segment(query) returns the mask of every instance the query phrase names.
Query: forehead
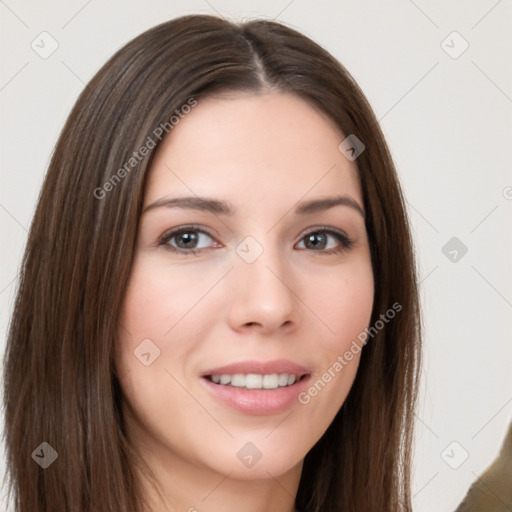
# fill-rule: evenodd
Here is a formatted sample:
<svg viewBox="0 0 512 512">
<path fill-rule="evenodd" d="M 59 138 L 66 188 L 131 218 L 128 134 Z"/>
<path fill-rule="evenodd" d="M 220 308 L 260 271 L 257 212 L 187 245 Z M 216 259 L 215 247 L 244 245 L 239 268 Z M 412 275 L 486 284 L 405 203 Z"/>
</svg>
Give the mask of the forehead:
<svg viewBox="0 0 512 512">
<path fill-rule="evenodd" d="M 346 193 L 360 200 L 360 188 L 356 165 L 344 157 L 337 147 L 345 136 L 328 117 L 294 94 L 278 92 L 260 94 L 228 93 L 198 100 L 198 105 L 182 118 L 160 145 L 149 172 L 145 204 L 167 194 L 182 193 L 223 197 L 239 204 L 255 199 L 296 202 L 307 193 L 319 195 L 337 192 Z"/>
</svg>

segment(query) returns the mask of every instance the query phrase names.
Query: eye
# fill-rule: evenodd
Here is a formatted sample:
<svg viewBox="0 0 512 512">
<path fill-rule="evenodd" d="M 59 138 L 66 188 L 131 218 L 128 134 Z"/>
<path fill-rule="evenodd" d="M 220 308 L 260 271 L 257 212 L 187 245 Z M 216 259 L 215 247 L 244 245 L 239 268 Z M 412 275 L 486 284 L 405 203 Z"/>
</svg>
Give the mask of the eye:
<svg viewBox="0 0 512 512">
<path fill-rule="evenodd" d="M 311 231 L 302 238 L 299 244 L 305 241 L 306 249 L 311 249 L 322 254 L 332 254 L 347 250 L 353 245 L 353 241 L 346 235 L 331 228 L 317 228 L 315 231 Z M 329 245 L 329 238 L 337 240 L 338 244 L 334 243 Z"/>
<path fill-rule="evenodd" d="M 172 252 L 182 253 L 186 255 L 195 254 L 208 246 L 208 239 L 213 240 L 212 236 L 203 230 L 193 226 L 185 226 L 166 233 L 162 236 L 158 242 L 158 246 L 163 246 Z M 206 244 L 206 246 L 201 246 L 201 242 Z"/>
</svg>

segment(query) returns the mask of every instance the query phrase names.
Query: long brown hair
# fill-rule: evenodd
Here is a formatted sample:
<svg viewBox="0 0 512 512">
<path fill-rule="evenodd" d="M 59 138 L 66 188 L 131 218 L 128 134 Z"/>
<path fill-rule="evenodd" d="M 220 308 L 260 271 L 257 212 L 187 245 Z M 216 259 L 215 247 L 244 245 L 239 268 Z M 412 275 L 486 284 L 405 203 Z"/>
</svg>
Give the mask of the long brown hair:
<svg viewBox="0 0 512 512">
<path fill-rule="evenodd" d="M 126 435 L 121 408 L 122 396 L 113 364 L 115 341 L 119 328 L 119 315 L 132 263 L 146 175 L 160 141 L 154 129 L 163 125 L 172 137 L 169 117 L 192 99 L 197 102 L 209 95 L 226 90 L 258 92 L 270 89 L 294 93 L 329 116 L 346 136 L 353 133 L 366 147 L 356 161 L 362 187 L 375 284 L 372 325 L 396 302 L 402 311 L 374 335 L 363 351 L 353 387 L 330 427 L 305 457 L 296 503 L 301 512 L 387 512 L 411 509 L 410 484 L 412 437 L 420 361 L 421 326 L 414 255 L 404 201 L 389 151 L 372 109 L 352 77 L 326 50 L 295 30 L 265 19 L 236 24 L 214 16 L 190 15 L 171 20 L 146 31 L 118 51 L 87 84 L 64 125 L 51 160 L 28 237 L 4 359 L 4 405 L 9 497 L 14 496 L 15 512 L 101 512 L 142 511 L 145 504 L 136 469 L 144 466 Z M 47 442 L 59 457 L 44 470 L 33 454 L 48 457 L 49 450 Z M 133 161 L 133 157 L 145 145 L 148 154 Z"/>
</svg>

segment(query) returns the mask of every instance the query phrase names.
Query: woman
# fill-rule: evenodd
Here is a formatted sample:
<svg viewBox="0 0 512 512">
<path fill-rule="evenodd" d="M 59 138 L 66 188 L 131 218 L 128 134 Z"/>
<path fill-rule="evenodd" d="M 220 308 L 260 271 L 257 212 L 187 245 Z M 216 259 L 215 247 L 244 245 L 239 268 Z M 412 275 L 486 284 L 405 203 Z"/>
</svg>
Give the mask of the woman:
<svg viewBox="0 0 512 512">
<path fill-rule="evenodd" d="M 5 414 L 8 467 L 16 511 L 158 511 L 162 510 L 382 511 L 411 510 L 410 482 L 412 433 L 419 371 L 421 333 L 414 259 L 404 201 L 388 149 L 371 108 L 349 73 L 325 50 L 301 34 L 278 23 L 260 20 L 237 24 L 215 17 L 194 15 L 175 19 L 145 32 L 117 52 L 87 85 L 72 111 L 57 143 L 30 231 L 5 358 Z"/>
</svg>

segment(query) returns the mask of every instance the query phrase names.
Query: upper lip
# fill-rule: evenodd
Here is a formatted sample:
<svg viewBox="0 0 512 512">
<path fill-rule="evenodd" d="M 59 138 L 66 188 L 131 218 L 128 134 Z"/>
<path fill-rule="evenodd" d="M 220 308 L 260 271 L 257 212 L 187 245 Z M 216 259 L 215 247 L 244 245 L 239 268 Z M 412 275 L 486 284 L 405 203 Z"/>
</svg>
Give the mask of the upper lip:
<svg viewBox="0 0 512 512">
<path fill-rule="evenodd" d="M 285 359 L 275 359 L 277 360 L 265 361 L 249 360 L 213 368 L 200 373 L 202 377 L 227 374 L 229 375 L 240 374 L 292 374 L 300 377 L 311 372 L 305 367 Z"/>
</svg>

